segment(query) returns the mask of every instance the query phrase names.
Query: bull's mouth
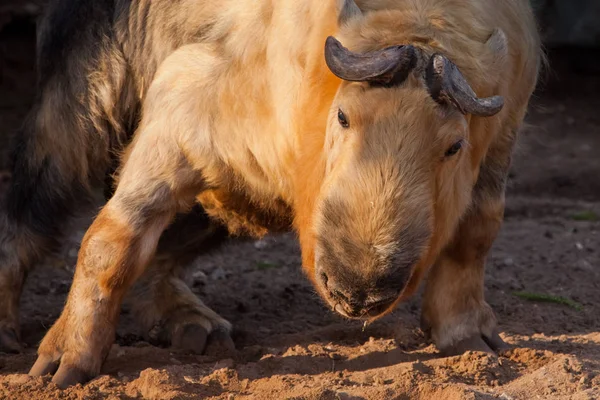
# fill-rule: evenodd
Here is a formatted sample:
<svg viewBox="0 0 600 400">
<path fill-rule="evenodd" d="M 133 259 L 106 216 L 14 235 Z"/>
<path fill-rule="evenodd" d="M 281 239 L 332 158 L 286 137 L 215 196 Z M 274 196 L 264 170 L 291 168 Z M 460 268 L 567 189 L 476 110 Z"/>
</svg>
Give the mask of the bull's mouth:
<svg viewBox="0 0 600 400">
<path fill-rule="evenodd" d="M 393 306 L 397 299 L 397 295 L 396 297 L 392 297 L 372 303 L 368 303 L 362 306 L 357 306 L 332 298 L 327 298 L 327 302 L 331 305 L 333 310 L 342 316 L 348 319 L 366 321 L 372 321 L 382 316 Z"/>
</svg>

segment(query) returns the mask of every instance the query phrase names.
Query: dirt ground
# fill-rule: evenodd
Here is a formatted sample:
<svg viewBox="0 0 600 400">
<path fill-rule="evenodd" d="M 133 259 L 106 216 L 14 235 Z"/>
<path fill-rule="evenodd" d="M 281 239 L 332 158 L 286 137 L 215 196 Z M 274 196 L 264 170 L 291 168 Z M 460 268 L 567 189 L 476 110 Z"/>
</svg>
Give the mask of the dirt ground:
<svg viewBox="0 0 600 400">
<path fill-rule="evenodd" d="M 69 288 L 76 250 L 67 242 L 65 249 L 68 268 L 52 267 L 50 261 L 30 275 L 22 301 L 22 335 L 28 347 L 24 355 L 0 355 L 0 399 L 182 399 L 195 398 L 230 399 L 600 399 L 600 233 L 600 100 L 599 55 L 579 50 L 553 51 L 551 60 L 554 72 L 536 94 L 516 155 L 509 188 L 505 225 L 489 259 L 486 277 L 486 296 L 501 322 L 502 336 L 513 348 L 497 357 L 472 352 L 459 357 L 441 358 L 419 330 L 420 296 L 400 306 L 394 313 L 364 329 L 360 323 L 345 321 L 325 307 L 301 272 L 299 250 L 293 235 L 273 236 L 258 242 L 233 243 L 191 265 L 189 283 L 208 305 L 235 324 L 234 338 L 239 353 L 229 360 L 206 356 L 192 356 L 154 347 L 143 341 L 125 306 L 116 341 L 100 377 L 86 385 L 60 391 L 46 378 L 31 378 L 25 375 L 35 359 L 36 345 L 59 314 Z M 18 20 L 6 25 L 0 33 L 0 149 L 6 150 L 7 136 L 21 122 L 33 95 L 34 25 Z M 581 304 L 581 310 L 567 305 L 526 300 L 514 294 L 520 291 L 566 297 Z M 7 165 L 4 153 L 0 165 Z"/>
</svg>

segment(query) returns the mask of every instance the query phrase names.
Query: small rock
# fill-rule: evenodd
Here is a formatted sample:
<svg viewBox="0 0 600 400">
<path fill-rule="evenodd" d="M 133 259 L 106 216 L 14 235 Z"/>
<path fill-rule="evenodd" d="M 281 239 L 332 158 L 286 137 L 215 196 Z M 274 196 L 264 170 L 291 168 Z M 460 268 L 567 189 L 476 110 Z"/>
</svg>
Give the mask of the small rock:
<svg viewBox="0 0 600 400">
<path fill-rule="evenodd" d="M 218 267 L 211 273 L 210 278 L 213 280 L 222 280 L 226 278 L 226 273 L 224 269 L 220 267 Z"/>
<path fill-rule="evenodd" d="M 10 385 L 16 385 L 20 386 L 26 383 L 32 379 L 34 379 L 28 375 L 22 374 L 18 374 L 20 375 L 14 375 L 9 378 L 8 381 Z"/>
<path fill-rule="evenodd" d="M 589 377 L 590 376 L 585 375 L 584 376 L 583 375 L 579 381 L 579 384 L 580 388 L 584 389 L 588 387 L 589 387 L 591 381 Z"/>
<path fill-rule="evenodd" d="M 207 283 L 208 279 L 206 275 L 203 271 L 195 271 L 192 275 L 193 285 L 196 286 L 200 285 L 204 285 Z"/>
<path fill-rule="evenodd" d="M 583 251 L 584 247 L 582 243 L 578 242 L 575 245 L 576 248 L 581 251 L 582 249 Z"/>
<path fill-rule="evenodd" d="M 503 261 L 506 266 L 510 266 L 514 265 L 514 260 L 511 258 L 505 258 Z"/>
<path fill-rule="evenodd" d="M 170 357 L 170 362 L 176 365 L 180 365 L 183 363 L 177 359 L 172 357 L 171 359 Z"/>
<path fill-rule="evenodd" d="M 225 360 L 221 360 L 215 364 L 214 369 L 214 370 L 225 369 L 230 369 L 234 367 L 235 363 L 233 359 L 223 359 Z"/>
<path fill-rule="evenodd" d="M 254 247 L 259 250 L 261 250 L 267 248 L 269 245 L 268 241 L 264 239 L 261 239 L 254 242 Z"/>
<path fill-rule="evenodd" d="M 338 400 L 356 400 L 361 398 L 359 397 L 353 396 L 345 392 L 336 392 L 335 395 L 335 399 Z"/>
<path fill-rule="evenodd" d="M 240 384 L 241 387 L 243 391 L 247 390 L 249 386 L 249 379 L 244 379 Z"/>
<path fill-rule="evenodd" d="M 116 357 L 121 357 L 125 355 L 126 353 L 124 349 L 120 348 L 119 348 L 116 353 Z"/>
</svg>

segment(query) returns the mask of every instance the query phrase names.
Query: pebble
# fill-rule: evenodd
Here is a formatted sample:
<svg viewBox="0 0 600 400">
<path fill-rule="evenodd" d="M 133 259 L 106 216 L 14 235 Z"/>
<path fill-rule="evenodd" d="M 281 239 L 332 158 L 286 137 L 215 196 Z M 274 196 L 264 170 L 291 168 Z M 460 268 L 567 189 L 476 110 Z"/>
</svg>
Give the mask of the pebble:
<svg viewBox="0 0 600 400">
<path fill-rule="evenodd" d="M 261 250 L 267 248 L 269 245 L 268 241 L 264 239 L 261 239 L 254 242 L 254 247 L 259 250 Z"/>
<path fill-rule="evenodd" d="M 213 280 L 222 280 L 226 278 L 226 274 L 224 269 L 220 267 L 218 267 L 211 273 L 210 278 Z"/>
<path fill-rule="evenodd" d="M 234 367 L 235 363 L 233 359 L 225 359 L 217 362 L 214 367 L 214 370 L 225 369 L 229 369 Z"/>
<path fill-rule="evenodd" d="M 374 384 L 379 385 L 384 385 L 385 383 L 385 382 L 381 377 L 377 376 L 373 379 Z"/>
<path fill-rule="evenodd" d="M 336 392 L 335 395 L 335 399 L 338 400 L 357 400 L 362 398 L 360 397 L 353 396 L 345 392 Z M 352 386 L 355 387 L 356 387 L 356 385 Z"/>
<path fill-rule="evenodd" d="M 33 378 L 28 375 L 23 375 L 16 375 L 15 376 L 10 378 L 9 380 L 9 384 L 14 385 L 22 385 L 26 383 L 32 379 Z"/>
<path fill-rule="evenodd" d="M 192 275 L 192 277 L 194 284 L 204 284 L 206 283 L 208 279 L 206 275 L 203 271 L 195 271 Z"/>
</svg>

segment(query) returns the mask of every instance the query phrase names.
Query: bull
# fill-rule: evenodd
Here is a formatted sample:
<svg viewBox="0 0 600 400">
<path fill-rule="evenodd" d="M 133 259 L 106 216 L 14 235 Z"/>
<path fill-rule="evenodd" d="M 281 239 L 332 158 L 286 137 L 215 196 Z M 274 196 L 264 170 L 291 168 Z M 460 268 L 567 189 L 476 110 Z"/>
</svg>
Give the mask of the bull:
<svg viewBox="0 0 600 400">
<path fill-rule="evenodd" d="M 231 347 L 230 324 L 198 300 L 177 276 L 178 267 L 226 234 L 260 234 L 294 228 L 301 244 L 303 269 L 324 301 L 336 312 L 349 318 L 371 321 L 385 315 L 414 293 L 427 272 L 421 325 L 444 354 L 458 354 L 466 350 L 496 351 L 503 346 L 494 314 L 483 295 L 485 259 L 503 220 L 505 184 L 513 146 L 537 80 L 542 58 L 536 25 L 527 0 L 472 0 L 206 1 L 57 0 L 50 5 L 38 33 L 38 97 L 19 135 L 0 236 L 0 347 L 18 349 L 18 299 L 27 269 L 59 244 L 70 215 L 88 205 L 92 192 L 115 176 L 107 201 L 82 240 L 73 283 L 64 310 L 41 343 L 31 376 L 50 374 L 61 388 L 96 377 L 113 341 L 121 303 L 128 292 L 135 297 L 143 325 L 158 325 L 166 342 L 199 353 L 212 341 Z"/>
</svg>

